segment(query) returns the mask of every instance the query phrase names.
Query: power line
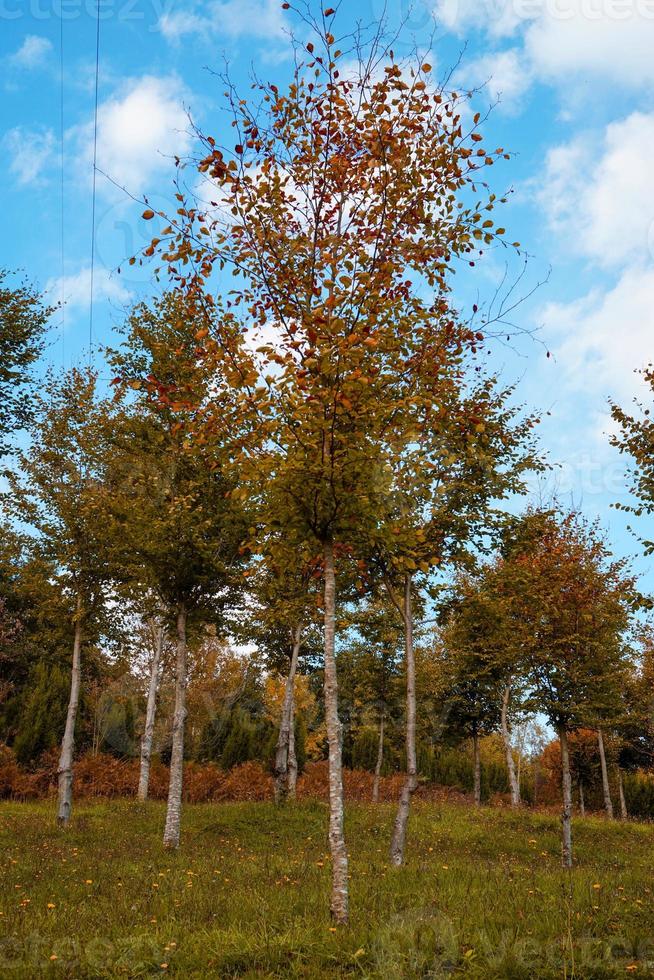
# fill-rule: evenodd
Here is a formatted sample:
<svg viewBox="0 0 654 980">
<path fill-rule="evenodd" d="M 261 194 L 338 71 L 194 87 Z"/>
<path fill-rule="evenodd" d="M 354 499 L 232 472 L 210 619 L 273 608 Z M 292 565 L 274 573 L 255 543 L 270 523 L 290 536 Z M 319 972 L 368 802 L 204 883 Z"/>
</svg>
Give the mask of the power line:
<svg viewBox="0 0 654 980">
<path fill-rule="evenodd" d="M 97 156 L 98 107 L 99 60 L 100 48 L 100 0 L 96 0 L 96 45 L 95 78 L 94 130 L 93 145 L 92 207 L 91 265 L 90 274 L 90 299 L 89 322 L 89 367 L 91 366 L 93 355 L 93 323 L 94 299 L 95 243 L 96 202 Z"/>
<path fill-rule="evenodd" d="M 64 19 L 60 11 L 60 80 L 60 107 L 60 119 L 60 199 L 61 221 L 60 235 L 61 285 L 61 347 L 62 369 L 65 369 L 65 229 L 64 225 L 65 207 L 65 192 L 64 188 L 65 176 L 64 131 Z"/>
</svg>

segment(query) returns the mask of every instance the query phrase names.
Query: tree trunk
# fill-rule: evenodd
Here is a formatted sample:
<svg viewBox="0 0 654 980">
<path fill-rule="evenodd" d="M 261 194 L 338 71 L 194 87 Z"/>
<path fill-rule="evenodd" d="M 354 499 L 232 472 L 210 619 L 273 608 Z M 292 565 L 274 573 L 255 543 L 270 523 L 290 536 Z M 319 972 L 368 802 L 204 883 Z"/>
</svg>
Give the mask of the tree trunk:
<svg viewBox="0 0 654 980">
<path fill-rule="evenodd" d="M 520 804 L 520 789 L 513 756 L 513 752 L 510 740 L 508 722 L 508 708 L 509 706 L 511 687 L 509 682 L 505 688 L 503 696 L 501 714 L 501 730 L 505 749 L 511 797 L 511 805 L 517 808 Z"/>
<path fill-rule="evenodd" d="M 294 743 L 293 718 L 294 686 L 300 648 L 301 627 L 299 625 L 292 633 L 292 648 L 290 665 L 287 677 L 273 772 L 274 778 L 274 794 L 276 803 L 283 803 L 289 795 L 289 780 L 290 745 L 292 737 Z"/>
<path fill-rule="evenodd" d="M 178 608 L 176 629 L 177 635 L 176 675 L 175 680 L 175 702 L 173 719 L 172 746 L 166 819 L 163 841 L 165 847 L 171 849 L 178 848 L 180 840 L 180 827 L 183 781 L 184 734 L 186 711 L 187 659 L 186 627 L 187 613 L 185 605 L 181 603 Z"/>
<path fill-rule="evenodd" d="M 150 766 L 155 721 L 157 693 L 164 640 L 164 628 L 160 625 L 155 625 L 155 641 L 153 657 L 151 666 L 146 711 L 145 725 L 141 745 L 140 771 L 137 798 L 143 802 L 147 799 L 148 793 Z"/>
<path fill-rule="evenodd" d="M 70 818 L 72 806 L 74 739 L 75 728 L 79 702 L 81 679 L 82 607 L 81 595 L 77 596 L 76 607 L 70 693 L 64 734 L 62 739 L 58 770 L 58 802 L 57 821 L 60 826 L 66 826 Z"/>
<path fill-rule="evenodd" d="M 475 806 L 481 806 L 481 772 L 480 749 L 479 737 L 476 731 L 473 735 L 474 776 L 473 786 L 474 800 Z"/>
<path fill-rule="evenodd" d="M 374 774 L 372 794 L 372 802 L 377 803 L 379 799 L 379 788 L 383 758 L 384 740 L 385 712 L 382 707 L 380 718 L 378 748 L 376 764 Z"/>
<path fill-rule="evenodd" d="M 413 641 L 411 588 L 412 584 L 411 574 L 406 574 L 405 579 L 403 611 L 405 638 L 406 698 L 406 762 L 407 768 L 405 781 L 401 793 L 395 821 L 391 845 L 391 863 L 398 868 L 403 864 L 408 820 L 412 795 L 418 786 L 416 747 L 416 709 L 415 664 Z"/>
<path fill-rule="evenodd" d="M 613 807 L 610 792 L 606 759 L 603 736 L 602 730 L 598 728 L 598 743 L 601 766 L 603 792 L 605 808 L 608 818 L 613 820 Z"/>
<path fill-rule="evenodd" d="M 289 732 L 288 751 L 288 798 L 292 800 L 296 799 L 296 792 L 298 772 L 298 768 L 295 743 L 295 702 L 293 697 L 291 704 L 291 712 Z"/>
<path fill-rule="evenodd" d="M 583 784 L 580 780 L 579 785 L 579 798 L 580 814 L 582 818 L 585 817 L 585 802 L 584 795 Z"/>
<path fill-rule="evenodd" d="M 329 840 L 332 864 L 332 885 L 330 909 L 333 920 L 339 924 L 346 924 L 348 920 L 348 857 L 344 836 L 344 818 L 342 764 L 342 729 L 338 713 L 338 689 L 335 654 L 335 612 L 336 592 L 333 547 L 331 539 L 324 546 L 324 693 L 329 765 Z"/>
<path fill-rule="evenodd" d="M 621 819 L 626 821 L 628 818 L 628 813 L 626 803 L 622 774 L 621 770 L 618 766 L 617 771 Z"/>
<path fill-rule="evenodd" d="M 562 775 L 562 795 L 563 799 L 562 820 L 562 862 L 564 867 L 568 868 L 572 867 L 572 837 L 571 828 L 572 806 L 572 788 L 567 729 L 562 726 L 559 731 L 559 735 L 561 751 Z"/>
</svg>

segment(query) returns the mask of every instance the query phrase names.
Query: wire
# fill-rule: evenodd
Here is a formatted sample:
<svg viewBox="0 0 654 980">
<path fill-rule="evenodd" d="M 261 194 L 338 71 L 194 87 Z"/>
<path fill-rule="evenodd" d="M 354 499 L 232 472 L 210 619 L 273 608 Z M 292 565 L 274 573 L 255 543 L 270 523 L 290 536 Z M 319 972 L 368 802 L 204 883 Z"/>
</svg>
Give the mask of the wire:
<svg viewBox="0 0 654 980">
<path fill-rule="evenodd" d="M 97 161 L 98 108 L 98 96 L 100 41 L 100 0 L 96 0 L 96 45 L 95 78 L 94 130 L 93 145 L 92 207 L 91 265 L 90 274 L 90 299 L 89 322 L 89 367 L 91 367 L 93 356 L 93 329 L 94 295 L 95 249 L 96 215 L 96 195 Z"/>
<path fill-rule="evenodd" d="M 61 285 L 61 346 L 62 368 L 65 371 L 65 229 L 64 225 L 65 207 L 65 192 L 64 188 L 65 172 L 64 149 L 64 19 L 60 11 L 60 107 L 60 195 L 61 225 L 60 233 Z"/>
</svg>

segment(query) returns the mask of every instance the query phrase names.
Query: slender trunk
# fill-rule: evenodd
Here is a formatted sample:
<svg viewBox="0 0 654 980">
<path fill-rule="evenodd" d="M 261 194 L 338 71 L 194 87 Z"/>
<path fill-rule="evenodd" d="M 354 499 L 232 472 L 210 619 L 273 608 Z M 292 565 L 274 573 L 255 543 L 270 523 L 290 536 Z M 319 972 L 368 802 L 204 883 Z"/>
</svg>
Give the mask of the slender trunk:
<svg viewBox="0 0 654 980">
<path fill-rule="evenodd" d="M 336 591 L 333 548 L 333 541 L 327 541 L 324 547 L 324 693 L 329 765 L 329 840 L 332 864 L 332 885 L 330 909 L 333 920 L 339 924 L 346 924 L 348 920 L 348 856 L 344 836 L 343 780 L 342 775 L 342 728 L 338 713 L 338 689 L 335 654 L 335 613 Z"/>
<path fill-rule="evenodd" d="M 411 590 L 412 584 L 411 574 L 406 574 L 405 579 L 403 610 L 405 633 L 406 689 L 406 760 L 407 768 L 405 781 L 400 795 L 391 844 L 391 863 L 395 866 L 401 866 L 403 862 L 409 813 L 412 796 L 418 786 L 416 747 L 416 708 L 415 663 L 413 642 Z"/>
<path fill-rule="evenodd" d="M 628 818 L 628 814 L 625 797 L 622 772 L 619 766 L 617 769 L 619 796 L 621 819 L 626 821 Z"/>
<path fill-rule="evenodd" d="M 518 752 L 518 758 L 516 778 L 517 784 L 518 796 L 520 800 L 521 794 L 521 775 L 522 753 L 522 746 Z"/>
<path fill-rule="evenodd" d="M 164 631 L 162 625 L 156 625 L 155 630 L 155 639 L 154 652 L 151 666 L 146 711 L 145 725 L 141 745 L 140 772 L 137 796 L 139 800 L 146 801 L 148 793 L 150 766 L 155 721 L 157 693 L 164 638 Z"/>
<path fill-rule="evenodd" d="M 473 737 L 474 775 L 473 789 L 475 806 L 481 806 L 481 771 L 480 748 L 480 743 L 478 734 L 475 730 Z"/>
<path fill-rule="evenodd" d="M 520 791 L 518 778 L 516 774 L 516 770 L 510 738 L 508 722 L 508 711 L 510 699 L 511 687 L 509 682 L 505 688 L 503 696 L 501 714 L 501 729 L 505 750 L 511 797 L 511 805 L 517 808 L 520 804 Z"/>
<path fill-rule="evenodd" d="M 579 798 L 580 814 L 582 818 L 585 817 L 585 804 L 583 784 L 580 780 L 579 785 Z"/>
<path fill-rule="evenodd" d="M 287 677 L 274 765 L 274 794 L 276 803 L 283 803 L 289 795 L 289 780 L 290 744 L 293 734 L 293 711 L 294 689 L 300 646 L 301 627 L 299 625 L 292 633 L 292 648 L 290 666 Z"/>
<path fill-rule="evenodd" d="M 562 725 L 559 731 L 561 752 L 562 774 L 562 796 L 563 800 L 562 817 L 562 860 L 564 867 L 568 868 L 572 867 L 572 837 L 571 828 L 572 806 L 572 788 L 567 729 Z"/>
<path fill-rule="evenodd" d="M 172 746 L 166 819 L 163 841 L 165 847 L 171 849 L 178 848 L 180 840 L 180 828 L 183 782 L 184 734 L 186 710 L 187 660 L 186 625 L 187 613 L 185 605 L 181 603 L 178 607 L 176 630 L 177 634 L 177 644 L 175 690 L 175 702 L 173 719 Z"/>
<path fill-rule="evenodd" d="M 613 807 L 610 792 L 606 759 L 603 736 L 602 730 L 598 728 L 598 743 L 601 766 L 603 793 L 606 812 L 609 819 L 613 819 Z"/>
<path fill-rule="evenodd" d="M 291 704 L 291 712 L 289 732 L 288 751 L 288 798 L 292 800 L 296 799 L 296 792 L 298 772 L 295 737 L 295 702 L 293 697 Z"/>
<path fill-rule="evenodd" d="M 81 594 L 77 596 L 76 607 L 70 693 L 64 734 L 62 739 L 58 770 L 58 802 L 57 821 L 60 826 L 68 825 L 72 807 L 74 740 L 75 727 L 79 702 L 81 679 L 82 610 Z"/>
<path fill-rule="evenodd" d="M 385 712 L 383 707 L 380 716 L 379 731 L 378 750 L 373 782 L 372 797 L 372 802 L 377 803 L 379 799 L 379 789 L 382 765 L 383 761 L 384 737 L 385 717 Z"/>
</svg>

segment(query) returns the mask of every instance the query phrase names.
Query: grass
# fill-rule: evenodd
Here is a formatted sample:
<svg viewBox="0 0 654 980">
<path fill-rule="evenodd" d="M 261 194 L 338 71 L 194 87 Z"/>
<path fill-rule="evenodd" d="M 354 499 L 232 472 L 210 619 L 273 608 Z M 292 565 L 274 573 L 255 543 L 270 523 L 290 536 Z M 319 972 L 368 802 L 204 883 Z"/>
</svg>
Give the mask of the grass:
<svg viewBox="0 0 654 980">
<path fill-rule="evenodd" d="M 181 851 L 172 855 L 162 849 L 163 804 L 120 800 L 78 804 L 68 831 L 56 830 L 52 804 L 0 803 L 0 978 L 175 976 L 181 977 L 326 978 L 345 976 L 391 979 L 408 977 L 559 978 L 654 977 L 653 827 L 591 819 L 575 821 L 576 867 L 570 876 L 560 868 L 559 824 L 554 816 L 487 809 L 477 812 L 463 805 L 417 804 L 411 819 L 407 866 L 399 871 L 389 869 L 386 857 L 394 809 L 353 804 L 347 811 L 347 830 L 351 856 L 351 926 L 332 932 L 327 912 L 330 868 L 326 852 L 326 809 L 321 803 L 305 803 L 279 810 L 268 804 L 203 804 L 185 808 Z"/>
</svg>

